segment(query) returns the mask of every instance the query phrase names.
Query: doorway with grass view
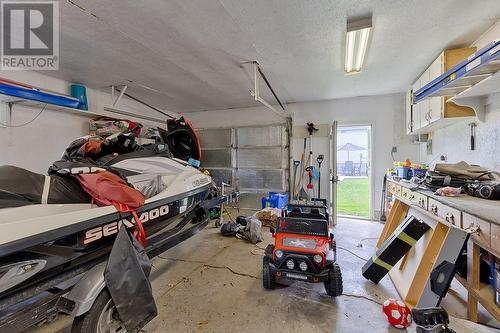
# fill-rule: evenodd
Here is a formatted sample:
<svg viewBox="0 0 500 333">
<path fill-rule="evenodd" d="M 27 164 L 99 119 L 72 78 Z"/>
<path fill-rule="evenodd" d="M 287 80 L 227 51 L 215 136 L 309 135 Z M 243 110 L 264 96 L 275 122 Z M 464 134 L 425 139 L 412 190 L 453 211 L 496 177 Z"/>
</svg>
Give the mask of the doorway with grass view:
<svg viewBox="0 0 500 333">
<path fill-rule="evenodd" d="M 345 216 L 361 218 L 371 218 L 371 126 L 339 126 L 337 130 L 337 173 L 338 179 L 336 200 L 337 198 L 337 214 L 340 216 Z"/>
</svg>

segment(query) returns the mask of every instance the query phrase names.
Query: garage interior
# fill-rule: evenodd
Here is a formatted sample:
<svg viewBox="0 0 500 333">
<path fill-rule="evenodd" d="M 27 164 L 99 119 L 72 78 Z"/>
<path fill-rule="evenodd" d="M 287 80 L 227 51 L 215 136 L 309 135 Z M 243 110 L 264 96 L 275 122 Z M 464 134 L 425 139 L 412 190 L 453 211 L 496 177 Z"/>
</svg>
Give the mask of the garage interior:
<svg viewBox="0 0 500 333">
<path fill-rule="evenodd" d="M 360 332 L 500 332 L 500 2 L 494 0 L 388 1 L 213 0 L 119 1 L 68 0 L 64 1 L 2 1 L 0 105 L 0 332 Z"/>
</svg>

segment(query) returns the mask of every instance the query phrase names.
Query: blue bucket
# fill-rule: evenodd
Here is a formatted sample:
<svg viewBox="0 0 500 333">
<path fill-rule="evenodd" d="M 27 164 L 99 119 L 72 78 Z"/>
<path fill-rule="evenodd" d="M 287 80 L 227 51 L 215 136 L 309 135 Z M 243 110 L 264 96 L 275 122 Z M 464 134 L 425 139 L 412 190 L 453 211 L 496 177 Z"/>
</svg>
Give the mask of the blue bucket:
<svg viewBox="0 0 500 333">
<path fill-rule="evenodd" d="M 79 101 L 78 109 L 84 110 L 88 110 L 88 106 L 86 92 L 86 87 L 82 85 L 78 84 L 72 84 L 71 87 L 71 96 L 72 96 L 78 99 Z"/>
</svg>

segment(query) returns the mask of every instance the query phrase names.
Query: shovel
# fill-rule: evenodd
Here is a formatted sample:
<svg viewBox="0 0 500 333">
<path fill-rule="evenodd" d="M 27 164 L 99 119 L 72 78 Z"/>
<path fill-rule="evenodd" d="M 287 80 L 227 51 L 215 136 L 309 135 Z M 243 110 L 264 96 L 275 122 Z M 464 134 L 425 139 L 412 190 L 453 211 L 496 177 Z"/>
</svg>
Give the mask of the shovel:
<svg viewBox="0 0 500 333">
<path fill-rule="evenodd" d="M 296 187 L 297 177 L 298 169 L 300 165 L 300 161 L 299 160 L 295 160 L 293 161 L 294 167 L 294 171 L 293 184 L 293 188 L 292 199 L 296 200 Z"/>
</svg>

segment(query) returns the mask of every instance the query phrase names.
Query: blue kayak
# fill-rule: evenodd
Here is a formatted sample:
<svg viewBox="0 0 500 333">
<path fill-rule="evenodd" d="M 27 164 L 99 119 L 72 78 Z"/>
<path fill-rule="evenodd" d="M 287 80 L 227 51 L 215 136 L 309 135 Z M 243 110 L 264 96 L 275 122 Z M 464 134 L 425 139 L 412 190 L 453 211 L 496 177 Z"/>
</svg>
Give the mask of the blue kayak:
<svg viewBox="0 0 500 333">
<path fill-rule="evenodd" d="M 79 104 L 79 100 L 76 98 L 68 96 L 53 94 L 41 91 L 3 83 L 0 83 L 0 94 L 16 97 L 28 100 L 38 101 L 44 103 L 62 106 L 72 108 L 78 108 Z"/>
</svg>

